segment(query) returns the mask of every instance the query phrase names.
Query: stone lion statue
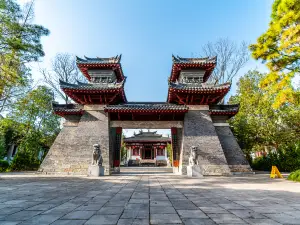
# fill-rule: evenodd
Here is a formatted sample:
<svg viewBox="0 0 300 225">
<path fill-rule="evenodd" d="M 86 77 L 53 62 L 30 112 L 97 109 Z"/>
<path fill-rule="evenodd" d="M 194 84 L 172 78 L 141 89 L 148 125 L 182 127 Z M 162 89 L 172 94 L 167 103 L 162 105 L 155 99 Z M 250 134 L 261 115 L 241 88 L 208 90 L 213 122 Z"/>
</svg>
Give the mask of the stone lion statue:
<svg viewBox="0 0 300 225">
<path fill-rule="evenodd" d="M 197 161 L 198 155 L 197 149 L 198 150 L 196 146 L 192 146 L 190 149 L 189 163 L 189 167 L 190 166 L 198 165 L 198 159 Z"/>
<path fill-rule="evenodd" d="M 94 150 L 93 148 L 92 161 L 92 165 L 97 165 L 102 166 L 103 160 L 100 149 L 100 145 L 98 144 L 94 144 L 93 146 Z"/>
</svg>

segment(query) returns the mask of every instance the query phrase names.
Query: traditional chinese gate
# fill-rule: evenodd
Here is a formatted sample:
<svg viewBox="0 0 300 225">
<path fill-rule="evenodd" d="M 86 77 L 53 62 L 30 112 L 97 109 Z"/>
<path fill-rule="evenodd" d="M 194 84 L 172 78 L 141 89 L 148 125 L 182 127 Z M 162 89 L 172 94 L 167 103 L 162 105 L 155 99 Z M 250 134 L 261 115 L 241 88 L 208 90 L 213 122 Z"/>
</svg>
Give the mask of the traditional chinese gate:
<svg viewBox="0 0 300 225">
<path fill-rule="evenodd" d="M 120 61 L 121 55 L 109 58 L 77 58 L 76 62 L 78 67 L 89 82 L 73 84 L 60 80 L 60 88 L 77 104 L 53 104 L 54 112 L 67 120 L 64 126 L 44 160 L 40 168 L 40 172 L 52 173 L 85 174 L 90 163 L 92 147 L 95 143 L 100 144 L 105 170 L 105 174 L 109 175 L 113 171 L 118 171 L 120 167 L 120 149 L 122 128 L 154 128 L 171 129 L 172 137 L 174 171 L 185 175 L 191 146 L 196 146 L 198 150 L 198 160 L 203 175 L 227 175 L 233 172 L 245 172 L 251 169 L 232 133 L 226 120 L 235 115 L 239 110 L 239 105 L 222 105 L 218 104 L 230 89 L 231 83 L 214 85 L 207 82 L 217 63 L 216 57 L 210 58 L 184 58 L 172 56 L 173 63 L 168 83 L 168 94 L 166 102 L 145 102 L 139 103 L 127 101 L 124 89 L 126 79 L 123 73 Z"/>
</svg>

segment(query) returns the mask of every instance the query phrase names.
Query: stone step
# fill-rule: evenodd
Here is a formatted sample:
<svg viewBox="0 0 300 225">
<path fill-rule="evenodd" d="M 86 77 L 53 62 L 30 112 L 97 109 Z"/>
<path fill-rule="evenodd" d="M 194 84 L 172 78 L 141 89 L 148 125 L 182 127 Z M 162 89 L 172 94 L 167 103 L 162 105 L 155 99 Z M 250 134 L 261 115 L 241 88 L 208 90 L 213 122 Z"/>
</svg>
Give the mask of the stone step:
<svg viewBox="0 0 300 225">
<path fill-rule="evenodd" d="M 171 167 L 121 167 L 120 170 L 121 174 L 137 174 L 141 173 L 146 174 L 156 174 L 169 173 L 173 173 L 173 168 Z"/>
</svg>

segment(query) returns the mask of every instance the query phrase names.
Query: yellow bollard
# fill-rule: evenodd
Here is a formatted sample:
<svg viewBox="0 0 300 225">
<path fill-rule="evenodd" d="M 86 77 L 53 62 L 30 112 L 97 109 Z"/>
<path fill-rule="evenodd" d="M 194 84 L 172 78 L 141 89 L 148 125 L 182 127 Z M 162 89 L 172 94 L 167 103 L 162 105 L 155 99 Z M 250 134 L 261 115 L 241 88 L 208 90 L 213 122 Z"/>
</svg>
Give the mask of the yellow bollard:
<svg viewBox="0 0 300 225">
<path fill-rule="evenodd" d="M 271 175 L 270 173 L 270 178 L 276 178 L 276 176 L 279 178 L 283 178 L 283 177 L 276 166 L 272 166 Z"/>
</svg>

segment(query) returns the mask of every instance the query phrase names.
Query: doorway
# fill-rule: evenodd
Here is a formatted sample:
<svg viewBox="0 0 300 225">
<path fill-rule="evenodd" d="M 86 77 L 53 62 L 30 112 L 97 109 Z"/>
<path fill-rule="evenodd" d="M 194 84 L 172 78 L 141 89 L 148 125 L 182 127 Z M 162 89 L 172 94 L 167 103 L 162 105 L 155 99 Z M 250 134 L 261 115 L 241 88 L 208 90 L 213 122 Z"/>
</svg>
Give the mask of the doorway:
<svg viewBox="0 0 300 225">
<path fill-rule="evenodd" d="M 121 166 L 128 167 L 133 167 L 131 166 L 140 167 L 146 166 L 163 167 L 172 167 L 172 150 L 171 129 L 123 129 L 122 137 L 122 141 L 121 160 L 122 161 Z"/>
<path fill-rule="evenodd" d="M 144 150 L 143 148 L 144 153 L 144 157 L 141 158 L 144 159 L 154 159 L 154 154 L 152 154 L 152 149 L 153 151 L 152 146 L 144 146 Z"/>
</svg>

